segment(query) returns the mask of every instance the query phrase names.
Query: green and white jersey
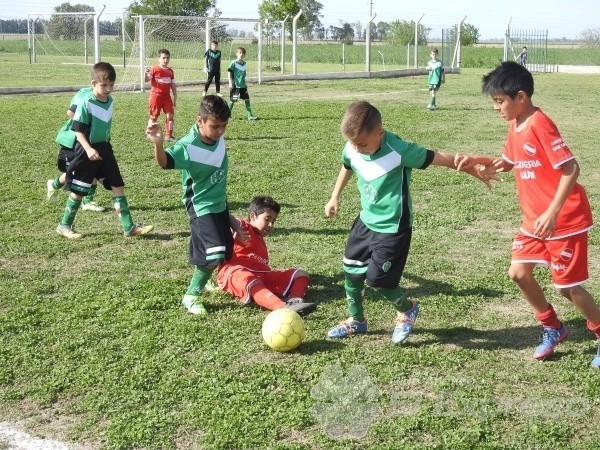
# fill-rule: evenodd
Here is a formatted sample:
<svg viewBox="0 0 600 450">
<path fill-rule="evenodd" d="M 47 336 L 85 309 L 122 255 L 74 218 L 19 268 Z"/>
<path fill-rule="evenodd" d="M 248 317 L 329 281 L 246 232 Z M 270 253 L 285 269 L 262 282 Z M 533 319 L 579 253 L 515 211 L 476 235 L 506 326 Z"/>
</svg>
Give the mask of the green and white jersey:
<svg viewBox="0 0 600 450">
<path fill-rule="evenodd" d="M 428 82 L 429 85 L 437 85 L 441 83 L 442 75 L 444 70 L 443 66 L 443 62 L 440 60 L 433 60 L 433 59 L 428 62 L 427 67 L 429 71 Z"/>
<path fill-rule="evenodd" d="M 205 59 L 205 65 L 209 73 L 212 72 L 220 72 L 221 58 L 221 51 L 219 50 L 214 51 L 209 49 L 204 53 Z"/>
<path fill-rule="evenodd" d="M 75 133 L 72 129 L 72 120 L 73 119 L 69 118 L 60 129 L 56 137 L 55 142 L 62 146 L 67 148 L 72 149 L 75 143 L 76 139 Z M 70 102 L 69 110 L 75 113 L 76 109 L 82 98 L 89 94 L 92 90 L 92 87 L 87 87 L 79 90 L 72 98 Z"/>
<path fill-rule="evenodd" d="M 228 71 L 232 73 L 234 85 L 235 88 L 246 88 L 246 70 L 247 66 L 245 61 L 241 60 L 233 60 L 229 66 Z"/>
<path fill-rule="evenodd" d="M 90 144 L 109 142 L 111 135 L 110 136 L 113 110 L 113 100 L 110 95 L 105 103 L 97 100 L 91 89 L 87 94 L 83 96 L 76 110 L 73 118 L 72 129 L 75 131 L 83 132 L 86 136 Z"/>
<path fill-rule="evenodd" d="M 414 143 L 405 141 L 393 133 L 385 131 L 381 143 L 381 148 L 371 155 L 360 154 L 350 142 L 346 143 L 342 153 L 342 161 L 345 167 L 352 170 L 357 176 L 358 180 L 357 184 L 361 200 L 361 208 L 360 217 L 363 222 L 370 230 L 381 233 L 395 233 L 402 227 L 413 226 L 413 207 L 409 188 L 412 168 L 425 169 L 433 159 L 434 153 Z"/>
<path fill-rule="evenodd" d="M 182 138 L 171 147 L 166 150 L 167 156 L 167 169 L 177 169 L 182 171 L 182 200 L 190 219 L 211 213 L 219 213 L 226 210 L 226 182 L 228 170 L 228 158 L 224 140 L 222 136 L 214 145 L 207 145 L 202 140 L 196 123 L 187 135 Z"/>
</svg>

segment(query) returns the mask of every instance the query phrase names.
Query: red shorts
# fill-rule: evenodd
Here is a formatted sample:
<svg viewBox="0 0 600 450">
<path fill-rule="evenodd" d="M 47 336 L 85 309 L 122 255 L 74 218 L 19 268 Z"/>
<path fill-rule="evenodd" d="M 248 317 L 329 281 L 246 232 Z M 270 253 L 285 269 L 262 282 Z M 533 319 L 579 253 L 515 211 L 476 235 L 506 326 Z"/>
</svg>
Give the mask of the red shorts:
<svg viewBox="0 0 600 450">
<path fill-rule="evenodd" d="M 560 288 L 566 288 L 582 284 L 589 278 L 588 269 L 588 231 L 554 240 L 542 240 L 520 233 L 515 236 L 512 245 L 512 263 L 532 263 L 549 267 L 555 287 Z"/>
<path fill-rule="evenodd" d="M 288 292 L 298 269 L 274 270 L 267 272 L 253 272 L 242 266 L 224 266 L 219 268 L 217 276 L 217 281 L 219 288 L 241 300 L 245 304 L 249 304 L 253 302 L 248 288 L 260 281 L 268 290 L 281 297 L 285 296 Z"/>
<path fill-rule="evenodd" d="M 151 95 L 149 99 L 149 113 L 151 117 L 156 118 L 161 114 L 161 109 L 166 114 L 174 115 L 174 111 L 173 102 L 171 96 L 153 96 Z"/>
</svg>

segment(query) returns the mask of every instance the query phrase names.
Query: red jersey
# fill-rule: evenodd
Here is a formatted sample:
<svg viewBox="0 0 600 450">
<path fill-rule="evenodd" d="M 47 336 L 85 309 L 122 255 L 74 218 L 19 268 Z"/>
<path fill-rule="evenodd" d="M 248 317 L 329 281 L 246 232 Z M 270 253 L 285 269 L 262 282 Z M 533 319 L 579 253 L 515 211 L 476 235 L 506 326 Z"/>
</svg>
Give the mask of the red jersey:
<svg viewBox="0 0 600 450">
<path fill-rule="evenodd" d="M 562 173 L 561 166 L 574 157 L 552 120 L 537 107 L 534 113 L 527 121 L 522 130 L 516 131 L 516 120 L 511 121 L 503 151 L 503 158 L 514 166 L 519 203 L 524 216 L 520 231 L 533 237 L 535 220 L 546 210 L 556 194 Z M 592 227 L 591 209 L 584 189 L 580 184 L 576 183 L 564 204 L 557 218 L 556 229 L 552 239 L 557 239 L 585 231 Z"/>
<path fill-rule="evenodd" d="M 251 271 L 256 272 L 270 272 L 268 251 L 266 243 L 264 239 L 257 230 L 253 227 L 246 220 L 240 219 L 242 229 L 249 233 L 250 238 L 243 243 L 236 237 L 234 240 L 234 246 L 232 258 L 220 266 L 219 271 L 223 271 L 232 266 L 242 266 Z"/>
<path fill-rule="evenodd" d="M 169 68 L 163 68 L 158 65 L 151 67 L 149 71 L 151 87 L 151 95 L 158 96 L 170 96 L 171 89 L 173 84 L 175 84 L 175 78 L 173 69 Z"/>
</svg>

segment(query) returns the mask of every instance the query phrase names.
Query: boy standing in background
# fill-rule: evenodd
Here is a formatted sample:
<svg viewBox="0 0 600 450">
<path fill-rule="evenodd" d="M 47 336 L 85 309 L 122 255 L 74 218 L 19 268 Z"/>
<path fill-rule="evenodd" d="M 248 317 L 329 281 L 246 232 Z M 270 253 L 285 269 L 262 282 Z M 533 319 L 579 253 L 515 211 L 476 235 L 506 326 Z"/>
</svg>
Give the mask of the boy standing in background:
<svg viewBox="0 0 600 450">
<path fill-rule="evenodd" d="M 158 52 L 158 64 L 146 70 L 145 81 L 150 81 L 151 85 L 151 90 L 149 100 L 149 124 L 156 122 L 162 109 L 166 114 L 165 131 L 167 141 L 174 141 L 173 135 L 174 123 L 174 109 L 176 106 L 177 94 L 175 80 L 174 70 L 169 67 L 170 57 L 170 52 L 166 49 L 160 49 Z M 172 91 L 173 97 L 170 96 Z"/>
</svg>

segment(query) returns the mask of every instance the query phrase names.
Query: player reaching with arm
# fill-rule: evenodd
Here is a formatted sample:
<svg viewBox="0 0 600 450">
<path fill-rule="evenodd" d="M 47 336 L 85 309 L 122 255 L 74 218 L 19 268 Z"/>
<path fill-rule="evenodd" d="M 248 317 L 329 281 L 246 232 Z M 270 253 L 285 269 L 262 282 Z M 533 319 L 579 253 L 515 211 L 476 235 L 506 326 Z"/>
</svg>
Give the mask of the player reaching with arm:
<svg viewBox="0 0 600 450">
<path fill-rule="evenodd" d="M 520 229 L 512 243 L 512 258 L 508 273 L 532 308 L 536 318 L 542 325 L 541 342 L 532 355 L 537 359 L 544 359 L 553 353 L 556 346 L 567 337 L 567 331 L 533 274 L 535 266 L 542 265 L 549 267 L 556 291 L 575 305 L 586 319 L 587 328 L 597 337 L 597 354 L 590 365 L 600 369 L 600 310 L 592 296 L 582 285 L 588 278 L 588 234 L 592 224 L 591 208 L 584 188 L 577 182 L 580 171 L 578 163 L 552 120 L 533 104 L 534 82 L 532 75 L 525 67 L 515 62 L 505 62 L 483 77 L 482 91 L 492 97 L 494 107 L 509 124 L 508 131 L 501 158 L 456 155 L 457 169 L 470 169 L 474 163 L 488 165 L 487 171 L 507 172 L 514 169 L 519 203 L 523 216 Z"/>
</svg>

